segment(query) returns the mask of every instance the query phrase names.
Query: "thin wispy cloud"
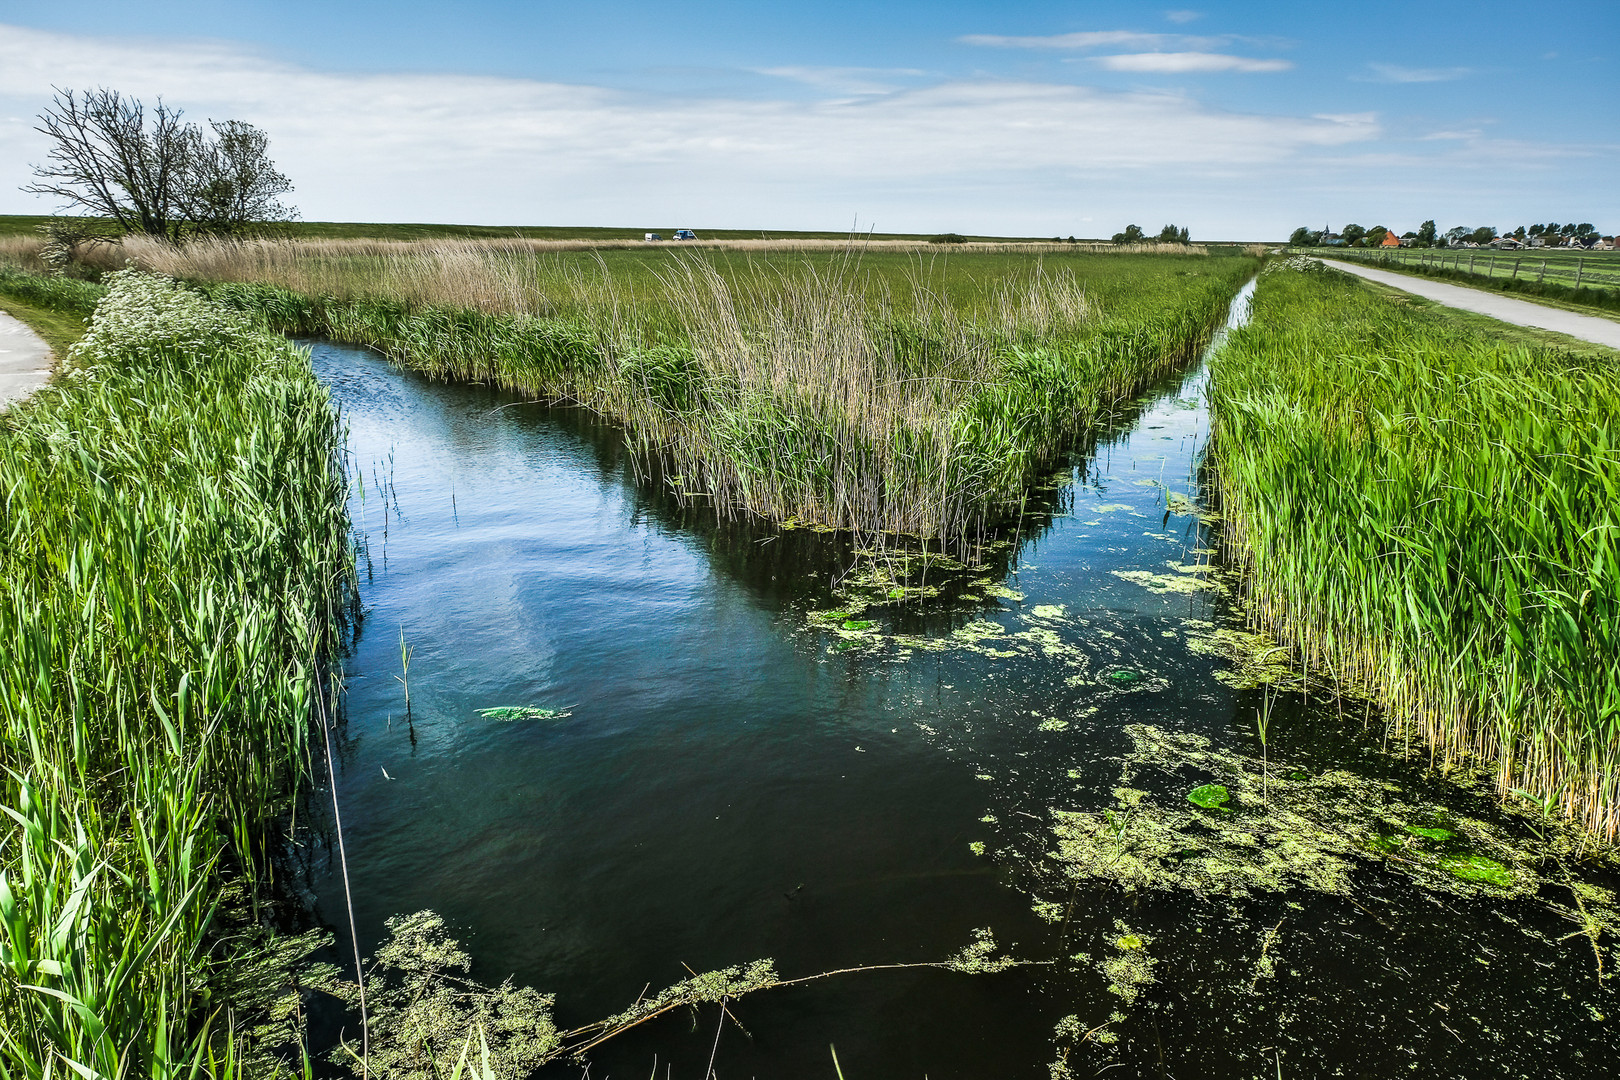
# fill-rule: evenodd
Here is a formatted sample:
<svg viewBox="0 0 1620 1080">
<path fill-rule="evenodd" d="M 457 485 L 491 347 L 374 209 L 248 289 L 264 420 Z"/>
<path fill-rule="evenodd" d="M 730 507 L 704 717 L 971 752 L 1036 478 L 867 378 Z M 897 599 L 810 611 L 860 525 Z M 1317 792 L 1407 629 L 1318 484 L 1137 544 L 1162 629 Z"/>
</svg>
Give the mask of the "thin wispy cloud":
<svg viewBox="0 0 1620 1080">
<path fill-rule="evenodd" d="M 1180 9 L 1167 11 L 1164 16 L 1168 21 L 1179 24 L 1183 24 L 1194 21 L 1202 17 L 1202 13 L 1194 10 Z"/>
<path fill-rule="evenodd" d="M 891 93 L 912 80 L 928 74 L 920 69 L 892 68 L 845 67 L 780 66 L 752 69 L 754 73 L 789 80 L 838 94 L 863 95 Z"/>
<path fill-rule="evenodd" d="M 1428 83 L 1450 81 L 1462 78 L 1472 73 L 1472 69 L 1465 67 L 1431 68 L 1415 68 L 1381 62 L 1371 62 L 1368 66 L 1372 73 L 1369 81 L 1392 83 Z"/>
<path fill-rule="evenodd" d="M 1281 59 L 1266 59 L 1197 51 L 1106 55 L 1086 58 L 1107 70 L 1133 73 L 1178 74 L 1216 72 L 1256 73 L 1272 73 L 1290 70 L 1295 66 L 1292 62 Z"/>
<path fill-rule="evenodd" d="M 1014 36 L 981 34 L 967 35 L 956 39 L 963 44 L 986 47 L 1055 50 L 1076 50 L 1112 47 L 1161 49 L 1166 48 L 1209 48 L 1229 44 L 1233 39 L 1229 37 L 1195 37 L 1186 35 L 1115 30 L 1075 32 L 1043 36 Z"/>
</svg>

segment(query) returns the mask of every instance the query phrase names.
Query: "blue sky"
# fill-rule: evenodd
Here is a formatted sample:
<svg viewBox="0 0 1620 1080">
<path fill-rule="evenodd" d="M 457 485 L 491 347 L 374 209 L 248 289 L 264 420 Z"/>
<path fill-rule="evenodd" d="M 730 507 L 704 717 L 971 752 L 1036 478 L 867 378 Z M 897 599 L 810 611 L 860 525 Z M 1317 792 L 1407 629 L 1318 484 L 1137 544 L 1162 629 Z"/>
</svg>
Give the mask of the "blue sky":
<svg viewBox="0 0 1620 1080">
<path fill-rule="evenodd" d="M 348 2 L 0 3 L 0 212 L 44 212 L 52 206 L 16 190 L 46 148 L 29 121 L 49 100 L 50 86 L 108 85 L 184 107 L 194 119 L 240 117 L 265 127 L 306 219 L 762 228 L 864 228 L 1039 235 L 1109 235 L 1131 220 L 1153 229 L 1170 220 L 1207 239 L 1274 238 L 1303 223 L 1512 225 L 1571 218 L 1619 229 L 1620 2 L 1254 3 L 821 3 L 796 7 L 753 3 Z"/>
</svg>

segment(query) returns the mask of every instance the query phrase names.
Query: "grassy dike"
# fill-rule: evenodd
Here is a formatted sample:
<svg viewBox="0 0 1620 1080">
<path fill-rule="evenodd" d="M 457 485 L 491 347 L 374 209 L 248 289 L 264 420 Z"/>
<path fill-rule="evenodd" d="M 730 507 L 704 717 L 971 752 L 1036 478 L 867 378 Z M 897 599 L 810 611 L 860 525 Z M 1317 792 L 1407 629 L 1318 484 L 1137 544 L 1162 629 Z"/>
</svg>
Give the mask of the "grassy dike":
<svg viewBox="0 0 1620 1080">
<path fill-rule="evenodd" d="M 299 350 L 169 282 L 131 272 L 111 275 L 88 332 L 57 381 L 0 417 L 0 731 L 0 808 L 6 815 L 0 849 L 0 1077 L 240 1075 L 225 987 L 234 958 L 219 940 L 217 912 L 227 889 L 249 888 L 267 872 L 266 825 L 284 810 L 309 757 L 325 658 L 334 651 L 353 578 L 339 432 L 329 398 Z M 50 311 L 70 310 L 93 295 L 89 286 L 7 275 L 0 287 Z"/>
<path fill-rule="evenodd" d="M 437 248 L 334 267 L 331 254 L 312 253 L 307 265 L 334 288 L 319 294 L 286 287 L 306 272 L 294 256 L 278 255 L 257 281 L 221 267 L 207 287 L 213 297 L 284 330 L 372 346 L 409 368 L 440 379 L 493 383 L 535 398 L 578 403 L 620 424 L 643 467 L 680 490 L 710 497 L 721 512 L 862 532 L 912 535 L 961 551 L 1016 513 L 1030 482 L 1063 446 L 1092 429 L 1144 385 L 1192 357 L 1219 323 L 1234 292 L 1258 264 L 1252 257 L 1104 256 L 1046 263 L 997 255 L 958 256 L 936 269 L 906 257 L 746 259 L 634 253 L 577 256 L 572 263 L 512 250 Z"/>
<path fill-rule="evenodd" d="M 1406 737 L 1423 741 L 1439 762 L 1482 761 L 1492 768 L 1502 795 L 1518 792 L 1612 840 L 1620 833 L 1620 371 L 1611 352 L 1572 353 L 1508 343 L 1439 313 L 1400 303 L 1316 264 L 1295 260 L 1269 268 L 1256 294 L 1253 323 L 1234 334 L 1213 365 L 1214 448 L 1227 547 L 1247 568 L 1254 617 L 1320 671 L 1370 688 Z"/>
</svg>

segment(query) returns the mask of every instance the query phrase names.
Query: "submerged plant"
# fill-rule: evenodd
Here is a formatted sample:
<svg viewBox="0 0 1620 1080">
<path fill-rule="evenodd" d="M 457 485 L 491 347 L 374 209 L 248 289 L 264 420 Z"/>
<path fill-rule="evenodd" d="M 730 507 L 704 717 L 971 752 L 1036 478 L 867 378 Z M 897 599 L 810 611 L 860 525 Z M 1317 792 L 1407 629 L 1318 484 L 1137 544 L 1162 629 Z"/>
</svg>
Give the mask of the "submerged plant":
<svg viewBox="0 0 1620 1080">
<path fill-rule="evenodd" d="M 567 718 L 572 715 L 571 707 L 555 709 L 532 706 L 498 706 L 476 710 L 479 716 L 489 719 L 505 721 L 528 720 L 554 720 Z"/>
</svg>

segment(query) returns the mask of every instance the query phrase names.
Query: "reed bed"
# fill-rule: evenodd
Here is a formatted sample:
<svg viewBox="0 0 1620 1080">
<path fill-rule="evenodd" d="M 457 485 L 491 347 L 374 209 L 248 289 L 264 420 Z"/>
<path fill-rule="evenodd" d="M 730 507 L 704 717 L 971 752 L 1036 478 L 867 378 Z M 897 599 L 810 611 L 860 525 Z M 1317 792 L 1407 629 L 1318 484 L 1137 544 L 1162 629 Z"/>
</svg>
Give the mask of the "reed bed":
<svg viewBox="0 0 1620 1080">
<path fill-rule="evenodd" d="M 621 424 L 642 466 L 684 492 L 713 499 L 719 511 L 870 533 L 909 534 L 962 550 L 1013 510 L 1038 469 L 1145 383 L 1191 357 L 1217 325 L 1234 290 L 1257 264 L 1250 257 L 1172 258 L 1111 254 L 1045 259 L 972 252 L 876 253 L 849 244 L 827 257 L 652 251 L 537 254 L 533 244 L 318 242 L 165 248 L 156 268 L 208 284 L 210 294 L 283 330 L 369 345 L 432 377 L 493 383 L 533 397 L 583 405 Z"/>
<path fill-rule="evenodd" d="M 1254 616 L 1316 669 L 1367 687 L 1387 707 L 1402 737 L 1424 741 L 1435 763 L 1484 762 L 1503 797 L 1517 792 L 1613 841 L 1620 832 L 1620 373 L 1612 358 L 1509 346 L 1434 314 L 1391 301 L 1336 273 L 1282 271 L 1263 275 L 1250 327 L 1235 333 L 1214 363 L 1215 452 L 1227 547 L 1247 568 Z"/>
<path fill-rule="evenodd" d="M 252 885 L 266 870 L 267 823 L 284 810 L 310 751 L 311 714 L 354 578 L 335 412 L 303 353 L 171 283 L 129 271 L 115 276 L 65 376 L 0 419 L 0 757 L 0 807 L 8 816 L 0 853 L 0 1075 L 8 1078 L 237 1076 L 245 1069 L 218 994 L 227 957 L 211 931 L 227 880 Z"/>
</svg>

